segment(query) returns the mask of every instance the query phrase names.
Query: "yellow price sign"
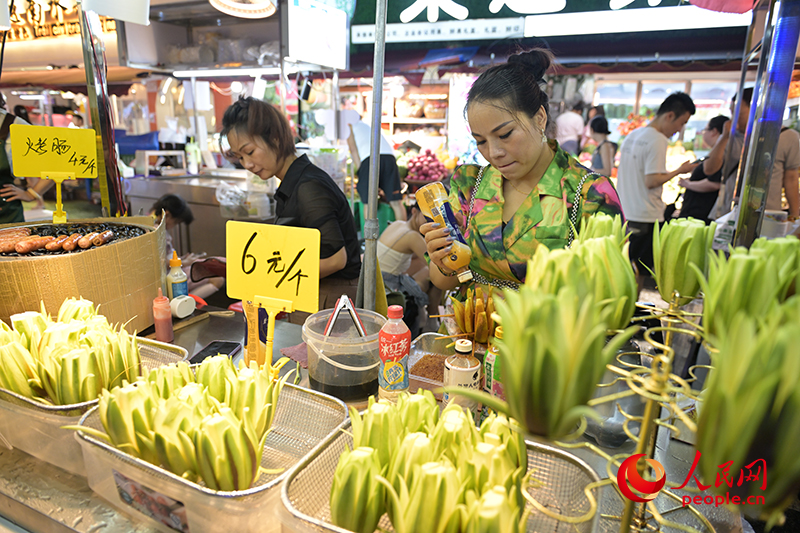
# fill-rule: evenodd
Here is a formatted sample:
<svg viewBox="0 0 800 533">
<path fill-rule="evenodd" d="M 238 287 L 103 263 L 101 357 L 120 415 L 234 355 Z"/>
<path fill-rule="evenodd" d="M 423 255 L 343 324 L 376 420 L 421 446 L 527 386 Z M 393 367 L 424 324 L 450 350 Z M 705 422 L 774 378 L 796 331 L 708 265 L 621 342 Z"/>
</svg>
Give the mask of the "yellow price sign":
<svg viewBox="0 0 800 533">
<path fill-rule="evenodd" d="M 226 225 L 226 255 L 227 259 L 226 280 L 228 296 L 255 302 L 257 296 L 292 302 L 293 309 L 312 313 L 318 311 L 320 253 L 320 232 L 315 229 L 243 222 L 229 221 Z"/>
<path fill-rule="evenodd" d="M 45 176 L 53 172 L 75 173 L 73 178 L 96 178 L 98 174 L 95 130 L 89 129 L 65 128 L 11 124 L 10 131 L 13 171 L 16 176 L 33 177 Z"/>
<path fill-rule="evenodd" d="M 248 339 L 245 362 L 255 361 L 259 366 L 266 365 L 272 366 L 272 354 L 275 316 L 281 311 L 302 311 L 313 313 L 318 311 L 319 299 L 320 232 L 315 229 L 230 221 L 226 225 L 226 282 L 228 296 L 265 307 L 268 315 L 266 346 L 262 349 L 258 334 L 257 310 L 248 311 L 249 305 L 243 305 L 248 323 Z"/>
</svg>

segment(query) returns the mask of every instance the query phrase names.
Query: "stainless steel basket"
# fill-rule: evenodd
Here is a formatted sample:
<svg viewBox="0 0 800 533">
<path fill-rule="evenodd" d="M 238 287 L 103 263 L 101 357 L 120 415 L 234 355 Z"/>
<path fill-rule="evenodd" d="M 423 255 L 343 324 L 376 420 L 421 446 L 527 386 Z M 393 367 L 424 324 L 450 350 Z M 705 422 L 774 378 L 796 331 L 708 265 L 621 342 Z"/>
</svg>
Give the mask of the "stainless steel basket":
<svg viewBox="0 0 800 533">
<path fill-rule="evenodd" d="M 285 531 L 302 532 L 328 532 L 349 533 L 331 523 L 329 500 L 334 473 L 340 456 L 346 445 L 352 449 L 352 437 L 347 433 L 341 432 L 332 436 L 330 440 L 314 454 L 309 456 L 288 475 L 281 494 L 283 506 L 280 517 Z M 549 511 L 566 517 L 581 517 L 591 510 L 591 505 L 584 492 L 587 485 L 599 481 L 599 477 L 591 467 L 576 456 L 553 447 L 527 440 L 529 469 L 535 479 L 541 482 L 542 486 L 529 488 L 530 494 Z M 527 531 L 539 533 L 558 532 L 587 533 L 597 531 L 599 514 L 595 513 L 593 518 L 583 523 L 571 524 L 548 517 L 533 510 L 527 524 Z M 385 514 L 379 524 L 379 530 L 394 531 L 388 518 Z M 592 489 L 594 497 L 599 498 L 598 489 Z M 349 422 L 345 426 L 345 430 L 349 430 Z"/>
<path fill-rule="evenodd" d="M 98 400 L 61 406 L 47 405 L 7 390 L 0 388 L 0 441 L 9 448 L 16 448 L 37 458 L 75 474 L 86 477 L 86 471 L 80 446 L 75 440 L 74 431 L 61 429 L 62 426 L 78 424 L 81 416 L 98 403 Z M 144 338 L 136 337 L 144 374 L 157 367 L 185 360 L 189 353 L 182 347 Z"/>
<path fill-rule="evenodd" d="M 173 512 L 183 524 L 191 531 L 213 532 L 280 531 L 280 522 L 274 518 L 274 508 L 279 505 L 279 486 L 293 467 L 339 432 L 348 418 L 347 406 L 336 398 L 307 389 L 287 384 L 281 392 L 272 428 L 266 439 L 261 465 L 265 469 L 282 471 L 275 474 L 261 474 L 252 488 L 244 491 L 214 491 L 203 485 L 186 480 L 159 467 L 136 458 L 81 431 L 77 431 L 77 438 L 83 450 L 88 473 L 89 486 L 98 494 L 126 513 L 168 533 L 177 529 L 158 522 L 158 518 L 146 508 L 129 503 L 121 493 L 121 484 L 133 482 L 138 490 L 157 500 L 172 501 Z M 102 430 L 102 425 L 96 408 L 88 412 L 80 421 L 80 425 Z"/>
</svg>

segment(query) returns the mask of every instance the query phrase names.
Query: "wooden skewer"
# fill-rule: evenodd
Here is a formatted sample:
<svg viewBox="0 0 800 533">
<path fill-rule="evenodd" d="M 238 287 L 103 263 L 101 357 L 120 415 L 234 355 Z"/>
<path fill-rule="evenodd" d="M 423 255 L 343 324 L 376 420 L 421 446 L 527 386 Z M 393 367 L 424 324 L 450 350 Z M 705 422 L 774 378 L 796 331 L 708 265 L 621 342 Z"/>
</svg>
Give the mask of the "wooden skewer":
<svg viewBox="0 0 800 533">
<path fill-rule="evenodd" d="M 455 314 L 440 314 L 438 315 L 429 315 L 429 318 L 440 318 L 451 317 L 455 317 Z"/>
<path fill-rule="evenodd" d="M 438 338 L 453 338 L 465 336 L 472 336 L 475 334 L 473 333 L 464 333 L 460 334 L 446 336 L 440 337 Z"/>
</svg>

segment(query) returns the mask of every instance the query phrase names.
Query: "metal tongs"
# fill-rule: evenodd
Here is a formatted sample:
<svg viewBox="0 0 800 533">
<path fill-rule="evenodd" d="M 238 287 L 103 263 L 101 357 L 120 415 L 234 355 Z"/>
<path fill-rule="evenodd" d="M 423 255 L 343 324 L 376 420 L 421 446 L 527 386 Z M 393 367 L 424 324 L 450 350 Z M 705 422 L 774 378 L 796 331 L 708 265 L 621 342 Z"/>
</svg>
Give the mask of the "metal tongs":
<svg viewBox="0 0 800 533">
<path fill-rule="evenodd" d="M 333 311 L 330 316 L 325 328 L 324 333 L 325 337 L 330 335 L 334 325 L 340 316 L 341 311 L 346 310 L 349 314 L 358 332 L 360 337 L 365 337 L 366 334 L 364 326 L 350 298 L 345 294 L 338 299 Z"/>
</svg>

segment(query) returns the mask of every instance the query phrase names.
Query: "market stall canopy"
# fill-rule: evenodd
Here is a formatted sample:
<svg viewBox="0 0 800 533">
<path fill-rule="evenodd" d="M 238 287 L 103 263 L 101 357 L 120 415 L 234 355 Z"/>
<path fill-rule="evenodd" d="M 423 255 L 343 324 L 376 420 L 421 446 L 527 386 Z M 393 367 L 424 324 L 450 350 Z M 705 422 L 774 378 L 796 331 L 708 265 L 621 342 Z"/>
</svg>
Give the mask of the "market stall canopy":
<svg viewBox="0 0 800 533">
<path fill-rule="evenodd" d="M 22 87 L 26 86 L 58 89 L 62 91 L 69 91 L 77 93 L 86 93 L 85 73 L 83 68 L 72 68 L 68 69 L 39 70 L 3 72 L 0 81 L 0 87 Z M 108 90 L 109 94 L 120 96 L 126 95 L 132 83 L 142 76 L 147 77 L 151 71 L 140 69 L 134 69 L 117 66 L 113 66 L 108 68 Z"/>
<path fill-rule="evenodd" d="M 723 64 L 725 70 L 737 70 L 751 16 L 745 13 L 716 13 L 680 2 L 667 2 L 588 0 L 581 2 L 490 2 L 486 0 L 455 0 L 465 17 L 456 17 L 454 5 L 451 10 L 433 2 L 418 0 L 398 0 L 389 4 L 386 52 L 386 73 L 406 73 L 424 69 L 424 60 L 419 59 L 422 50 L 440 50 L 444 45 L 453 49 L 480 47 L 473 57 L 447 63 L 447 71 L 464 71 L 503 61 L 520 48 L 545 47 L 553 51 L 559 64 L 571 69 L 600 64 L 618 69 L 643 70 L 666 70 L 683 69 L 682 63 L 694 63 L 690 70 L 716 70 Z M 374 41 L 374 4 L 359 2 L 351 25 L 352 53 L 350 71 L 362 75 L 369 68 Z M 428 4 L 427 10 L 415 10 L 415 18 L 403 17 L 411 7 Z"/>
</svg>

